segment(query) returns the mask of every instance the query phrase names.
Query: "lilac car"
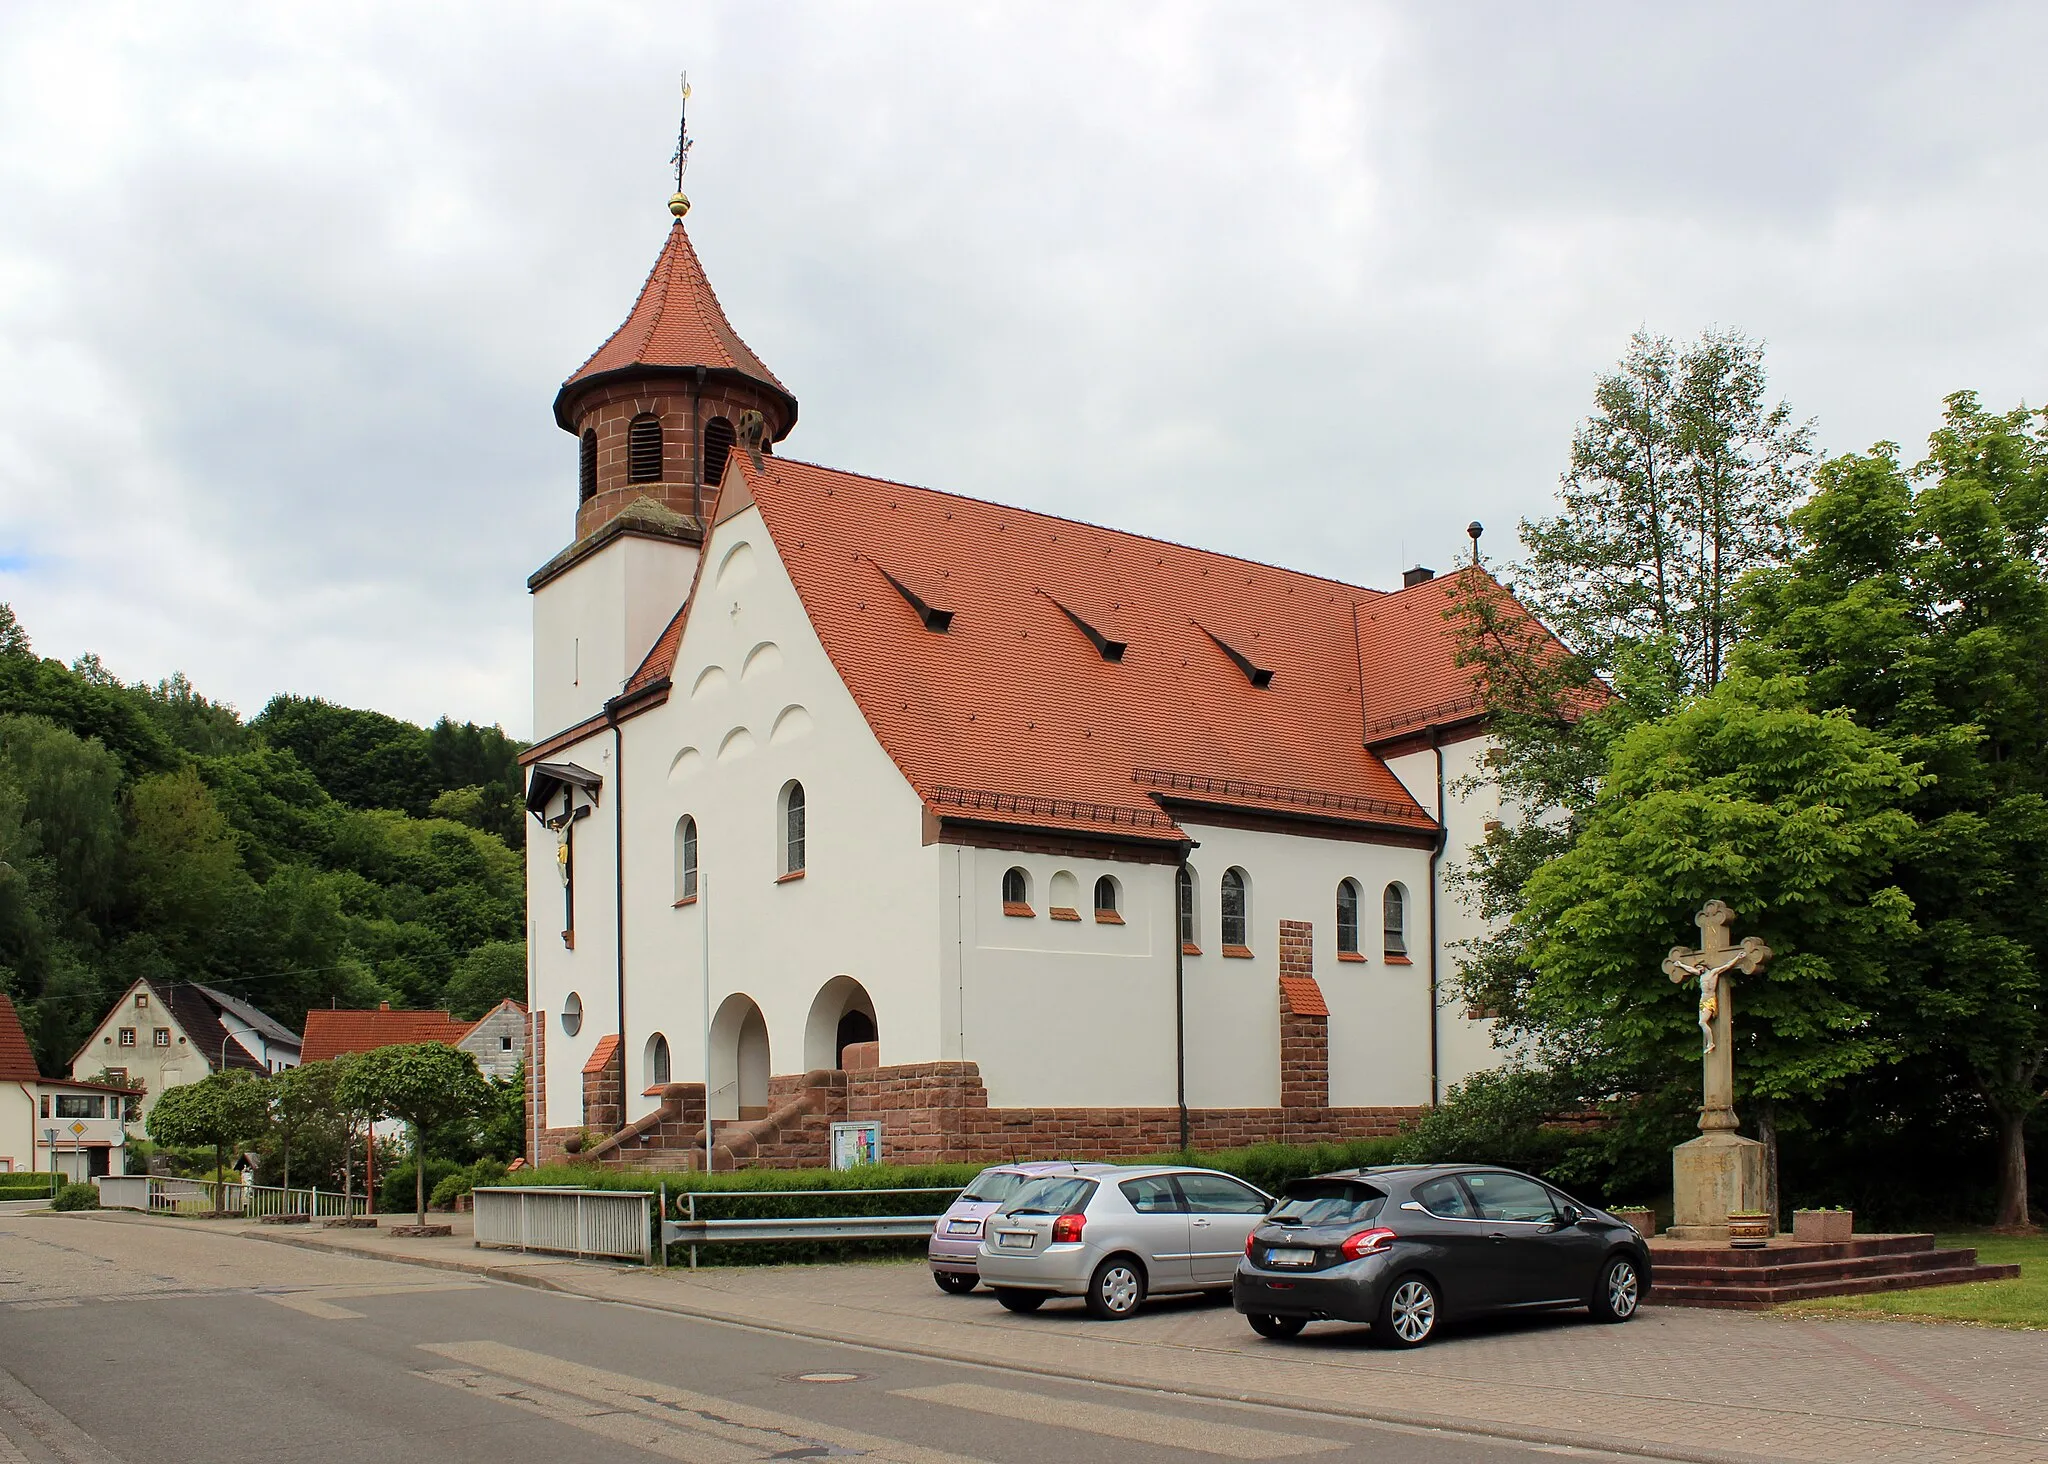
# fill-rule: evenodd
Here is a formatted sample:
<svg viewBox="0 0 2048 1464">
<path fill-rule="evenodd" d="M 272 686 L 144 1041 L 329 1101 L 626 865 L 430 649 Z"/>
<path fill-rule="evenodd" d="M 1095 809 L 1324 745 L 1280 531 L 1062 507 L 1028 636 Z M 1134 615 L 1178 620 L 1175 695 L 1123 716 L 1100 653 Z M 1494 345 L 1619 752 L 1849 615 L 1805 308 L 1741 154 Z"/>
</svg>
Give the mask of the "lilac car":
<svg viewBox="0 0 2048 1464">
<path fill-rule="evenodd" d="M 1028 1181 L 1052 1174 L 1095 1173 L 1116 1167 L 1108 1164 L 1059 1161 L 1036 1161 L 995 1166 L 982 1171 L 961 1193 L 936 1223 L 928 1248 L 928 1258 L 936 1284 L 950 1294 L 965 1294 L 974 1290 L 979 1281 L 978 1256 L 984 1220 Z"/>
</svg>

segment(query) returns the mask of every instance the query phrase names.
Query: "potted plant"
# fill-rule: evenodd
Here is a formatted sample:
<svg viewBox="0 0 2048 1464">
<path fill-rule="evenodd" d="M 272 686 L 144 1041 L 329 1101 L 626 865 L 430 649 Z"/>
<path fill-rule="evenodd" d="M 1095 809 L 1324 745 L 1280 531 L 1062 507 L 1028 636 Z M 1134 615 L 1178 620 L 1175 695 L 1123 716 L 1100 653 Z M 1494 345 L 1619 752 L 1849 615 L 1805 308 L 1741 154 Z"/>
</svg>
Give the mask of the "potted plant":
<svg viewBox="0 0 2048 1464">
<path fill-rule="evenodd" d="M 1615 1218 L 1634 1227 L 1641 1235 L 1648 1237 L 1656 1234 L 1656 1219 L 1654 1210 L 1649 1207 L 1611 1207 L 1608 1212 Z"/>
<path fill-rule="evenodd" d="M 1763 1248 L 1768 1242 L 1775 1227 L 1774 1217 L 1768 1212 L 1750 1211 L 1746 1212 L 1731 1212 L 1728 1217 L 1731 1248 Z"/>
<path fill-rule="evenodd" d="M 1853 1212 L 1841 1206 L 1794 1210 L 1794 1239 L 1803 1242 L 1830 1243 L 1843 1243 L 1851 1239 L 1853 1228 Z"/>
</svg>

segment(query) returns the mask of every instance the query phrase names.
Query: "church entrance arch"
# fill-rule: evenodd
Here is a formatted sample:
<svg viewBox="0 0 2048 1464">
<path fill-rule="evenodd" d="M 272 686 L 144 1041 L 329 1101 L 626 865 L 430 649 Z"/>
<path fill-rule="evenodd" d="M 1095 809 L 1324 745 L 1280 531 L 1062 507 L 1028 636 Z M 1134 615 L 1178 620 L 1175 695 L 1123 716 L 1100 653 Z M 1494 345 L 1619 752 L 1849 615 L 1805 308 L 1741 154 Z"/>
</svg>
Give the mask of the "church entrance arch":
<svg viewBox="0 0 2048 1464">
<path fill-rule="evenodd" d="M 808 1069 L 838 1069 L 844 1067 L 843 1052 L 851 1044 L 879 1041 L 879 1030 L 872 999 L 858 980 L 842 974 L 825 983 L 814 1000 L 806 1026 L 805 1057 Z"/>
<path fill-rule="evenodd" d="M 708 1099 L 708 1115 L 714 1119 L 737 1119 L 765 1117 L 767 1113 L 770 1070 L 770 1052 L 766 1021 L 754 999 L 740 992 L 727 997 L 713 1019 L 711 1033 L 711 1066 Z"/>
</svg>

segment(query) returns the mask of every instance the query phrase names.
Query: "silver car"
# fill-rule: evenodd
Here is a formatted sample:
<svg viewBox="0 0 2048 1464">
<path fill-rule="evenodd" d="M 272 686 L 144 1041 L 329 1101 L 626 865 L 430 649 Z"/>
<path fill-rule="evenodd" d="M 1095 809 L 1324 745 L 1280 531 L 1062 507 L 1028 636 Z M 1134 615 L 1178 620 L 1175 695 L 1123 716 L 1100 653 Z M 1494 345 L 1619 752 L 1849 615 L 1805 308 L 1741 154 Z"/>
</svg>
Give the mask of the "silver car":
<svg viewBox="0 0 2048 1464">
<path fill-rule="evenodd" d="M 1091 1315 L 1101 1319 L 1122 1319 L 1132 1315 L 1147 1295 L 1209 1291 L 1227 1295 L 1249 1237 L 1275 1203 L 1271 1196 L 1227 1174 L 1194 1168 L 1122 1166 L 1095 1174 L 1046 1177 L 1024 1186 L 987 1220 L 977 1256 L 978 1273 L 1002 1305 L 1014 1312 L 1031 1312 L 1055 1295 L 1083 1296 Z"/>
</svg>

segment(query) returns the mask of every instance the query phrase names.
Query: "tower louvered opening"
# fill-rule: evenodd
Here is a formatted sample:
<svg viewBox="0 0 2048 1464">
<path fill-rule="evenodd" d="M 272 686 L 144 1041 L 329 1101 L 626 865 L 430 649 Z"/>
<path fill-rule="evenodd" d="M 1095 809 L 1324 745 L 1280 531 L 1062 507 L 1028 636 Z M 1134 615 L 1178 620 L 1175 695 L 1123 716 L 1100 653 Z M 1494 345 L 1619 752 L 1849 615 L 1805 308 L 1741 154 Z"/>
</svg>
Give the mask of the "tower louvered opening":
<svg viewBox="0 0 2048 1464">
<path fill-rule="evenodd" d="M 712 418 L 704 427 L 704 484 L 715 488 L 722 479 L 727 460 L 736 442 L 735 430 L 731 421 L 722 416 Z"/>
<path fill-rule="evenodd" d="M 657 482 L 662 479 L 663 433 L 659 419 L 651 415 L 645 415 L 634 419 L 629 428 L 628 441 L 629 481 L 634 483 Z"/>
<path fill-rule="evenodd" d="M 579 447 L 579 502 L 587 502 L 595 496 L 597 473 L 597 436 L 594 429 L 586 429 L 581 436 Z"/>
</svg>

